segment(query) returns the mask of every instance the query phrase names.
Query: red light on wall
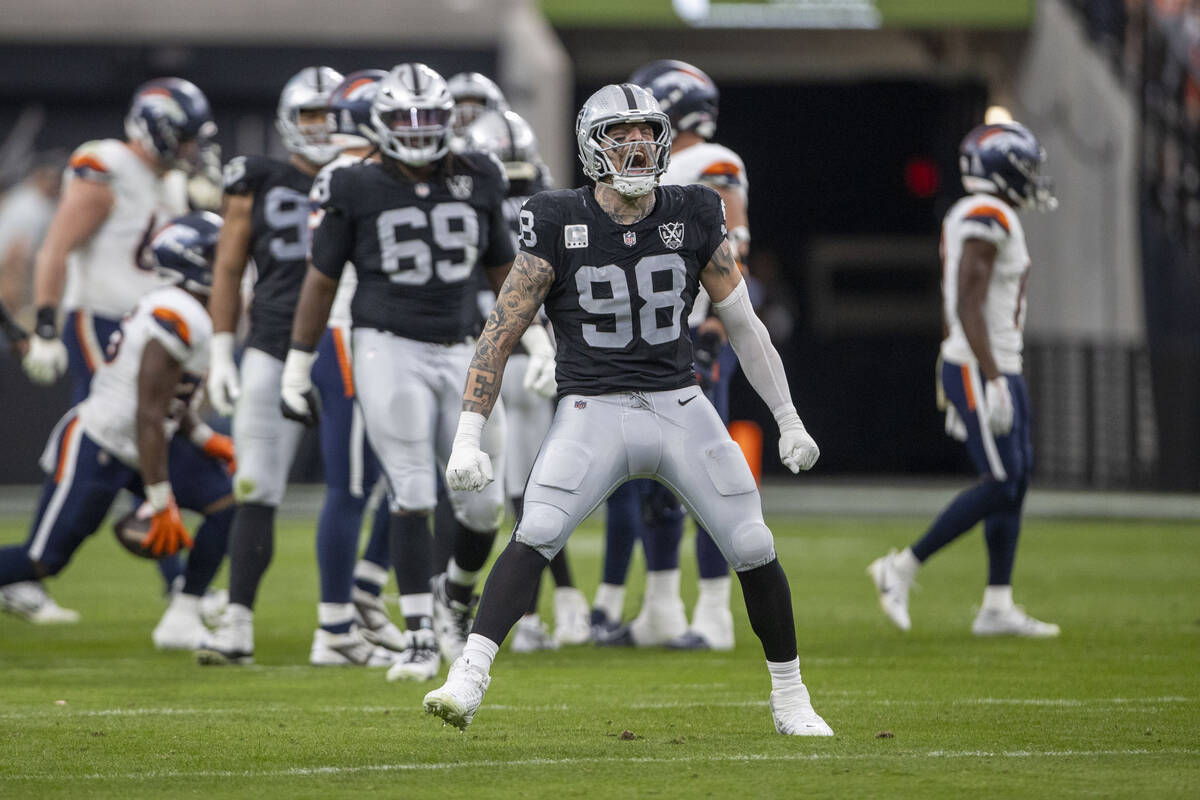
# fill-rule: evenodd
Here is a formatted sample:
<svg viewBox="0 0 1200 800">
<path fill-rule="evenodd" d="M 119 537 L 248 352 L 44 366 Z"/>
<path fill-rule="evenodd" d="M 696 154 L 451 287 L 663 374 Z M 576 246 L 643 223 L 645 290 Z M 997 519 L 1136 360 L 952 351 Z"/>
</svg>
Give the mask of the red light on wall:
<svg viewBox="0 0 1200 800">
<path fill-rule="evenodd" d="M 904 181 L 907 191 L 914 197 L 924 199 L 929 198 L 936 194 L 940 186 L 940 171 L 936 163 L 930 158 L 922 156 L 917 156 L 909 159 L 904 166 Z"/>
</svg>

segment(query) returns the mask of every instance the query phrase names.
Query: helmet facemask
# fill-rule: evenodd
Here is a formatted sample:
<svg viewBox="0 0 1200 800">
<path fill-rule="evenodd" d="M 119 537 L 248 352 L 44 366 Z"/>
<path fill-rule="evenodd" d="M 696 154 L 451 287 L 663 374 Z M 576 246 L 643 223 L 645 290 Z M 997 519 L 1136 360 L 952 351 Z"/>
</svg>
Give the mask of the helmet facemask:
<svg viewBox="0 0 1200 800">
<path fill-rule="evenodd" d="M 652 190 L 665 170 L 670 148 L 670 128 L 648 123 L 653 131 L 653 138 L 631 141 L 619 140 L 610 135 L 610 129 L 626 123 L 618 121 L 597 126 L 591 138 L 596 143 L 595 157 L 607 165 L 602 174 L 610 176 L 613 187 L 621 194 L 628 197 L 641 197 Z"/>
<path fill-rule="evenodd" d="M 450 126 L 452 111 L 447 108 L 421 108 L 412 107 L 386 110 L 372 109 L 372 119 L 381 140 L 381 150 L 390 156 L 410 166 L 424 166 L 442 157 L 448 151 Z"/>
<path fill-rule="evenodd" d="M 329 67 L 320 66 L 305 68 L 290 79 L 282 91 L 276 113 L 276 127 L 287 150 L 318 166 L 326 164 L 338 155 L 340 147 L 332 142 L 331 135 L 334 129 L 334 121 L 330 116 L 328 110 L 333 90 L 344 79 L 341 74 Z"/>
</svg>

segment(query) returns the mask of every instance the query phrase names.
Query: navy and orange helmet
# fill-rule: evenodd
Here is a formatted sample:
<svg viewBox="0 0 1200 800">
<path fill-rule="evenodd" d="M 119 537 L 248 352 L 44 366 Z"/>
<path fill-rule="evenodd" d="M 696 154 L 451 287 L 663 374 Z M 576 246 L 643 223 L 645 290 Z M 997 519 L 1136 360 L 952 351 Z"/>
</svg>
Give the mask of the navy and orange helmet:
<svg viewBox="0 0 1200 800">
<path fill-rule="evenodd" d="M 1045 151 L 1032 132 L 1018 122 L 979 125 L 969 132 L 960 146 L 960 168 L 963 186 L 967 191 L 993 194 L 1022 209 L 1053 210 L 1057 205 L 1050 178 L 1041 174 L 1040 170 L 1046 159 Z"/>
</svg>

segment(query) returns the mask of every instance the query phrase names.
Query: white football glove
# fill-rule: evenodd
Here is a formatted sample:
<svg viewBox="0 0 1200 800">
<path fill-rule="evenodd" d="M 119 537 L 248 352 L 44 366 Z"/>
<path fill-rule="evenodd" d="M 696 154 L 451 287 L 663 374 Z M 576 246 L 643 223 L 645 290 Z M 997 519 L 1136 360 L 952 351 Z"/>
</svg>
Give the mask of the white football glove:
<svg viewBox="0 0 1200 800">
<path fill-rule="evenodd" d="M 65 373 L 68 363 L 68 353 L 60 338 L 44 338 L 38 334 L 30 337 L 28 351 L 21 363 L 28 377 L 35 383 L 43 385 L 52 384 Z"/>
<path fill-rule="evenodd" d="M 955 406 L 951 404 L 947 406 L 945 416 L 945 431 L 947 435 L 959 442 L 966 442 L 968 438 L 968 432 L 964 421 L 957 411 Z"/>
<path fill-rule="evenodd" d="M 480 491 L 494 480 L 493 468 L 489 455 L 481 449 L 480 444 L 482 432 L 486 419 L 482 414 L 465 411 L 461 413 L 459 423 L 446 470 L 446 483 L 449 488 L 456 491 Z"/>
<path fill-rule="evenodd" d="M 240 395 L 240 383 L 238 370 L 233 358 L 234 334 L 230 332 L 218 332 L 213 335 L 211 346 L 211 362 L 207 380 L 208 397 L 213 408 L 222 416 L 231 416 Z"/>
<path fill-rule="evenodd" d="M 284 417 L 312 426 L 316 424 L 319 418 L 319 406 L 311 378 L 311 370 L 317 354 L 290 348 L 285 361 L 281 382 L 281 410 Z"/>
<path fill-rule="evenodd" d="M 523 388 L 542 397 L 554 397 L 557 392 L 555 373 L 555 350 L 544 327 L 539 324 L 531 324 L 520 339 L 530 357 L 523 379 Z"/>
<path fill-rule="evenodd" d="M 816 442 L 807 431 L 797 414 L 792 411 L 779 420 L 780 433 L 779 450 L 781 462 L 794 473 L 812 468 L 818 459 L 820 452 Z"/>
<path fill-rule="evenodd" d="M 1005 376 L 1001 375 L 994 379 L 987 381 L 984 387 L 986 418 L 989 429 L 993 435 L 1002 436 L 1007 435 L 1012 430 L 1013 422 L 1013 403 L 1008 383 Z"/>
</svg>

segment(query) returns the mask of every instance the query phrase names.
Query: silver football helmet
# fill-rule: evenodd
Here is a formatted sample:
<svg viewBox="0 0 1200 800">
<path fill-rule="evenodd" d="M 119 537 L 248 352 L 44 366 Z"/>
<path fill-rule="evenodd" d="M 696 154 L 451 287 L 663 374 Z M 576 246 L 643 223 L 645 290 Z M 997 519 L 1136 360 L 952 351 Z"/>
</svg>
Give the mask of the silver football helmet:
<svg viewBox="0 0 1200 800">
<path fill-rule="evenodd" d="M 327 110 L 333 90 L 344 80 L 342 74 L 327 66 L 305 67 L 289 80 L 281 93 L 277 110 L 276 126 L 286 149 L 301 156 L 316 165 L 326 164 L 338 154 L 340 148 L 331 142 L 332 125 L 326 113 L 320 123 L 303 123 L 300 118 L 303 111 L 318 110 Z"/>
<path fill-rule="evenodd" d="M 466 131 L 467 148 L 493 154 L 503 163 L 509 181 L 526 181 L 534 179 L 539 171 L 540 159 L 536 137 L 532 128 L 526 120 L 513 111 L 488 111 L 479 116 Z"/>
<path fill-rule="evenodd" d="M 596 182 L 611 177 L 612 185 L 620 194 L 631 197 L 643 196 L 652 190 L 668 167 L 672 134 L 670 122 L 650 91 L 632 84 L 606 85 L 587 99 L 578 115 L 576 125 L 578 153 L 585 174 Z M 615 139 L 608 133 L 613 126 L 630 123 L 647 123 L 653 131 L 653 138 L 634 143 L 626 143 Z"/>
<path fill-rule="evenodd" d="M 395 66 L 381 82 L 371 108 L 371 123 L 378 138 L 380 149 L 389 156 L 410 166 L 423 166 L 439 159 L 448 152 L 451 132 L 450 126 L 454 103 L 446 82 L 436 71 L 421 63 L 405 63 Z"/>
<path fill-rule="evenodd" d="M 465 137 L 467 128 L 482 114 L 487 111 L 509 111 L 509 105 L 498 85 L 488 77 L 478 72 L 462 72 L 448 78 L 447 84 L 455 104 L 453 123 L 453 131 L 456 136 Z"/>
</svg>

